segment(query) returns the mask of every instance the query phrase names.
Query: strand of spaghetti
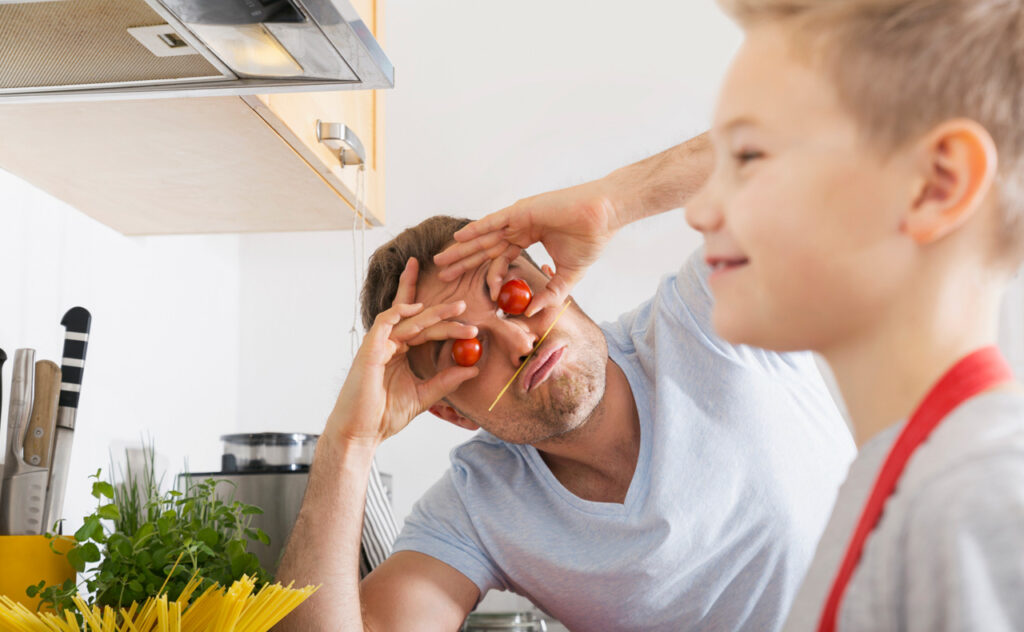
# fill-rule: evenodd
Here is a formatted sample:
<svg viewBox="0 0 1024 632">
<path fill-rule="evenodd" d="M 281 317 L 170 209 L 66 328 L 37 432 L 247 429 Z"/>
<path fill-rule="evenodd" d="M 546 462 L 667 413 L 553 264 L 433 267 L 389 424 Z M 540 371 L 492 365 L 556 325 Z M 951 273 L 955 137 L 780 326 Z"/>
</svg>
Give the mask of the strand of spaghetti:
<svg viewBox="0 0 1024 632">
<path fill-rule="evenodd" d="M 181 625 L 181 620 L 183 605 L 181 601 L 175 601 L 170 604 L 170 608 L 169 627 L 172 632 L 183 632 Z"/>
<path fill-rule="evenodd" d="M 216 614 L 215 606 L 219 602 L 219 598 L 221 591 L 217 584 L 214 584 L 209 587 L 196 599 L 192 603 L 184 613 L 182 625 L 186 629 L 199 632 L 206 629 Z"/>
<path fill-rule="evenodd" d="M 268 616 L 267 611 L 272 607 L 280 589 L 279 585 L 266 584 L 258 591 L 246 606 L 238 623 L 236 632 L 251 632 L 258 629 L 261 624 Z"/>
<path fill-rule="evenodd" d="M 157 592 L 157 596 L 161 595 L 166 587 L 170 579 L 177 567 L 185 551 L 182 551 L 179 555 L 164 581 L 163 585 L 161 587 Z"/>
<path fill-rule="evenodd" d="M 511 385 L 542 343 L 569 306 L 571 305 L 572 301 L 568 300 L 546 331 L 513 375 L 509 381 L 499 393 L 489 408 L 488 413 L 492 410 L 500 399 Z"/>
<path fill-rule="evenodd" d="M 198 570 L 196 570 L 191 577 L 184 588 L 179 595 L 177 601 L 182 603 L 184 608 L 187 606 L 193 593 L 201 586 L 202 580 L 198 578 Z"/>
<path fill-rule="evenodd" d="M 103 628 L 104 632 L 117 632 L 116 627 L 116 611 L 108 606 L 105 609 L 103 619 Z"/>
<path fill-rule="evenodd" d="M 131 609 L 127 611 L 130 615 L 126 614 L 125 617 L 121 632 L 143 632 L 136 624 L 135 615 L 138 606 L 137 602 L 133 602 Z"/>
<path fill-rule="evenodd" d="M 139 603 L 133 601 L 127 609 L 122 608 L 122 617 L 126 624 L 123 628 L 122 632 L 138 632 L 132 628 L 135 628 L 134 623 L 139 607 Z"/>
<path fill-rule="evenodd" d="M 311 595 L 320 587 L 306 586 L 305 588 L 299 589 L 281 589 L 284 593 L 283 599 L 279 600 L 271 615 L 265 621 L 265 627 L 262 626 L 252 632 L 266 632 L 275 625 Z"/>
<path fill-rule="evenodd" d="M 14 601 L 5 596 L 0 596 L 5 610 L 0 618 L 0 623 L 10 623 L 12 628 L 19 631 L 34 632 L 38 630 L 45 632 L 45 628 L 40 628 L 37 624 L 38 619 L 22 604 Z"/>
<path fill-rule="evenodd" d="M 72 599 L 82 616 L 84 621 L 93 632 L 102 632 L 101 622 L 97 617 L 95 611 L 89 607 L 85 600 L 78 595 L 73 595 Z"/>
</svg>

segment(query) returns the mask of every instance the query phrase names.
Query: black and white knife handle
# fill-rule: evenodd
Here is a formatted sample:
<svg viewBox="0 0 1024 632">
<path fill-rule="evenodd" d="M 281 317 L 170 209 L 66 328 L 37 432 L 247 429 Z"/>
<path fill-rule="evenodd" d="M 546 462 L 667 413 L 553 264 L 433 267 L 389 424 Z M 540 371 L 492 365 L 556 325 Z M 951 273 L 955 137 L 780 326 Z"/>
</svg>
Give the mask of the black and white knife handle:
<svg viewBox="0 0 1024 632">
<path fill-rule="evenodd" d="M 62 380 L 59 403 L 60 408 L 77 409 L 84 370 L 86 354 L 91 323 L 91 314 L 83 307 L 74 307 L 65 314 L 60 322 L 66 328 L 61 367 Z M 70 428 L 74 428 L 74 419 L 72 415 Z"/>
</svg>

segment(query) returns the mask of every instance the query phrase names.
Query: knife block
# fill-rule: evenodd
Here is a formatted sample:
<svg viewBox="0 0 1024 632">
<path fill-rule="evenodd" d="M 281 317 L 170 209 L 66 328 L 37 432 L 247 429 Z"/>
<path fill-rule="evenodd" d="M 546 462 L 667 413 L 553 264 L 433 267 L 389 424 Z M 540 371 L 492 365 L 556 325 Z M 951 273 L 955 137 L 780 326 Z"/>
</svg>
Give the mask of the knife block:
<svg viewBox="0 0 1024 632">
<path fill-rule="evenodd" d="M 0 536 L 0 559 L 3 567 L 0 573 L 0 594 L 22 604 L 34 612 L 39 604 L 39 598 L 29 598 L 26 593 L 26 588 L 44 579 L 47 585 L 61 584 L 68 579 L 75 579 L 76 573 L 64 555 L 59 555 L 50 549 L 50 540 L 44 536 Z M 65 554 L 74 544 L 74 539 L 66 536 L 53 537 L 53 548 Z"/>
</svg>

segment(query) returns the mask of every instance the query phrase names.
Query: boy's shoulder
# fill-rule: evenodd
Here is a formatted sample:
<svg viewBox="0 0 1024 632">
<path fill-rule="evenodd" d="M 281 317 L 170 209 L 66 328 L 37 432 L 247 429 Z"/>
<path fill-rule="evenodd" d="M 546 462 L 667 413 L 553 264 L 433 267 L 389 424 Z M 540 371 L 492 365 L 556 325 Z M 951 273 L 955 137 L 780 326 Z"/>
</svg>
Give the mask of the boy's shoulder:
<svg viewBox="0 0 1024 632">
<path fill-rule="evenodd" d="M 938 427 L 910 461 L 900 481 L 900 487 L 910 502 L 909 510 L 920 517 L 929 516 L 933 519 L 943 517 L 953 522 L 963 519 L 981 518 L 992 513 L 1017 505 L 1016 511 L 1024 506 L 1024 391 L 998 391 L 975 397 L 954 410 Z"/>
</svg>

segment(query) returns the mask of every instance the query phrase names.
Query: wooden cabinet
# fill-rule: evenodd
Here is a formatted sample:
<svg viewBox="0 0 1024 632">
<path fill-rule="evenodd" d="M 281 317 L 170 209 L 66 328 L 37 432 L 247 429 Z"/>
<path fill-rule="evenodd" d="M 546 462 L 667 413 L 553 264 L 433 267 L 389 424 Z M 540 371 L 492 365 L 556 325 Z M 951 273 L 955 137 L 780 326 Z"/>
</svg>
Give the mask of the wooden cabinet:
<svg viewBox="0 0 1024 632">
<path fill-rule="evenodd" d="M 359 180 L 362 176 L 369 225 L 384 224 L 383 96 L 375 91 L 332 91 L 267 95 L 0 105 L 0 166 L 125 235 L 327 230 L 352 228 Z M 336 156 L 316 139 L 316 120 L 346 124 L 361 140 L 367 155 L 362 175 L 354 165 L 342 169 Z M 352 2 L 380 42 L 381 38 L 379 0 Z"/>
</svg>

